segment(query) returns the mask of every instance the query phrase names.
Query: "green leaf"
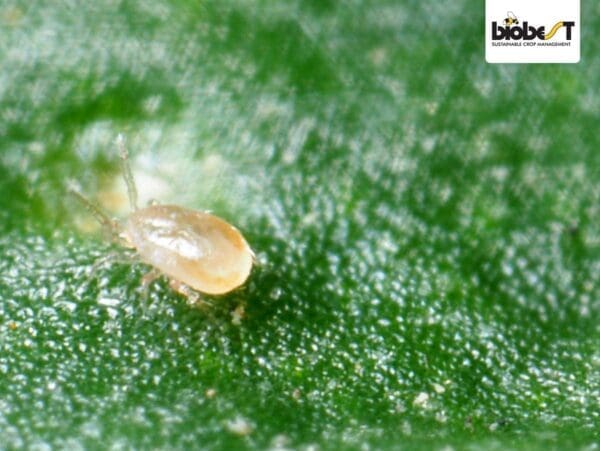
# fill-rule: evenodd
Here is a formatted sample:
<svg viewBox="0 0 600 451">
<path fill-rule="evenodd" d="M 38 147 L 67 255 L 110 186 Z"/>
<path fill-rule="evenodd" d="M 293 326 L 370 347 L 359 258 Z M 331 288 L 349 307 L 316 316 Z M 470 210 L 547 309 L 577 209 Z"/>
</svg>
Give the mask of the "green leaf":
<svg viewBox="0 0 600 451">
<path fill-rule="evenodd" d="M 482 11 L 468 2 L 400 1 L 193 2 L 181 1 L 26 2 L 8 0 L 0 10 L 0 448 L 57 449 L 284 449 L 595 449 L 600 428 L 599 149 L 598 20 L 594 5 L 583 4 L 582 59 L 578 65 L 491 65 L 484 63 Z M 114 141 L 118 133 L 125 134 L 141 197 L 212 211 L 240 228 L 256 252 L 258 262 L 245 288 L 213 301 L 215 308 L 193 309 L 162 280 L 144 292 L 139 281 L 149 268 L 141 263 L 97 263 L 120 249 L 104 241 L 87 212 L 66 194 L 67 180 L 73 179 L 105 208 L 126 218 L 127 206 Z M 240 325 L 234 318 L 245 308 Z"/>
</svg>

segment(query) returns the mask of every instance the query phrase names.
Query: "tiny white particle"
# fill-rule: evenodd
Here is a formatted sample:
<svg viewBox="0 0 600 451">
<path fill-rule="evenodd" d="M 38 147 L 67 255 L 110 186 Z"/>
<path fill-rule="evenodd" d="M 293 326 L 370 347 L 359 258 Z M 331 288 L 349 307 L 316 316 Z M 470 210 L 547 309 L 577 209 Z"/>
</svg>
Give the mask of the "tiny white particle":
<svg viewBox="0 0 600 451">
<path fill-rule="evenodd" d="M 119 305 L 121 301 L 119 299 L 109 298 L 101 298 L 97 300 L 100 305 L 101 305 L 109 307 L 114 307 Z"/>
<path fill-rule="evenodd" d="M 279 434 L 274 437 L 271 442 L 271 451 L 282 451 L 288 449 L 287 446 L 289 445 L 290 441 L 289 437 L 284 434 Z"/>
<path fill-rule="evenodd" d="M 413 401 L 413 406 L 421 407 L 425 407 L 427 404 L 429 400 L 429 396 L 426 392 L 422 392 L 417 395 Z"/>
<path fill-rule="evenodd" d="M 111 307 L 110 306 L 107 310 L 108 315 L 111 319 L 115 319 L 118 315 L 118 311 L 115 309 Z"/>
<path fill-rule="evenodd" d="M 214 388 L 210 388 L 206 390 L 205 394 L 206 398 L 211 399 L 213 399 L 216 395 L 217 393 L 215 389 Z"/>
<path fill-rule="evenodd" d="M 432 383 L 433 387 L 436 393 L 441 394 L 445 392 L 445 387 L 440 384 L 436 383 Z"/>
<path fill-rule="evenodd" d="M 253 432 L 254 426 L 246 419 L 240 416 L 239 416 L 234 419 L 227 422 L 226 425 L 227 430 L 233 434 L 241 436 L 246 436 Z"/>
</svg>

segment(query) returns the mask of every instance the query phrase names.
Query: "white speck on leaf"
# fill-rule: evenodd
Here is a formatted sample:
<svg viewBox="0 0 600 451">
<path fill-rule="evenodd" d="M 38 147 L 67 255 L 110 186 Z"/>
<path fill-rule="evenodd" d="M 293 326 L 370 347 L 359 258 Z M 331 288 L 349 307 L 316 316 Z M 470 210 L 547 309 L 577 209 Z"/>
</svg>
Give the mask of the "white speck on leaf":
<svg viewBox="0 0 600 451">
<path fill-rule="evenodd" d="M 417 395 L 413 401 L 413 406 L 425 408 L 427 406 L 429 399 L 429 394 L 425 392 L 422 392 Z"/>
<path fill-rule="evenodd" d="M 234 419 L 227 422 L 226 427 L 229 432 L 235 435 L 241 436 L 245 436 L 252 433 L 254 429 L 254 425 L 248 420 L 240 416 L 239 416 Z"/>
<path fill-rule="evenodd" d="M 432 384 L 434 389 L 437 394 L 442 394 L 445 392 L 445 388 L 443 385 L 436 383 L 434 383 Z"/>
</svg>

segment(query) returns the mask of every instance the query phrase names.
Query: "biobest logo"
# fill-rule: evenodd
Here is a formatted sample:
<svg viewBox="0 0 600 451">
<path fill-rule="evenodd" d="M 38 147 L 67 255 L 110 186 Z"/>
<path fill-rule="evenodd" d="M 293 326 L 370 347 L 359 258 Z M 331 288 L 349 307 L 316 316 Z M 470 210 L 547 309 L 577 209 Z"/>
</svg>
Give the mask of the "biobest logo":
<svg viewBox="0 0 600 451">
<path fill-rule="evenodd" d="M 518 18 L 512 12 L 508 12 L 501 27 L 496 21 L 492 22 L 492 41 L 505 40 L 511 40 L 516 41 L 520 40 L 527 41 L 537 40 L 546 41 L 552 39 L 563 26 L 566 30 L 566 41 L 572 41 L 572 29 L 575 25 L 575 21 L 559 21 L 551 28 L 550 32 L 546 35 L 545 30 L 545 26 L 536 27 L 531 25 L 525 20 L 520 27 Z M 541 44 L 540 41 L 532 44 L 537 45 Z"/>
<path fill-rule="evenodd" d="M 486 60 L 491 63 L 575 63 L 579 61 L 580 50 L 579 37 L 579 0 L 522 0 L 518 4 L 519 8 L 518 15 L 511 10 L 502 9 L 510 5 L 515 1 L 495 0 L 486 0 Z"/>
</svg>

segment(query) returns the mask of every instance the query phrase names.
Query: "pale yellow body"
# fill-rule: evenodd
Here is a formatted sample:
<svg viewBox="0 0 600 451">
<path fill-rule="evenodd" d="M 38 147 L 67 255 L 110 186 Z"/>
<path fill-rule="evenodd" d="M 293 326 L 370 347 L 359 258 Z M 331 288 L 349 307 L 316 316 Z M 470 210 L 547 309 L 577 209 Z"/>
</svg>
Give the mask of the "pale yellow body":
<svg viewBox="0 0 600 451">
<path fill-rule="evenodd" d="M 151 265 L 167 276 L 200 292 L 213 295 L 223 294 L 233 290 L 243 284 L 248 277 L 252 268 L 254 256 L 252 251 L 245 239 L 237 229 L 218 217 L 205 212 L 196 211 L 172 205 L 154 205 L 132 212 L 121 235 L 129 244 L 135 248 L 142 261 Z"/>
</svg>

